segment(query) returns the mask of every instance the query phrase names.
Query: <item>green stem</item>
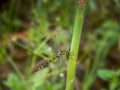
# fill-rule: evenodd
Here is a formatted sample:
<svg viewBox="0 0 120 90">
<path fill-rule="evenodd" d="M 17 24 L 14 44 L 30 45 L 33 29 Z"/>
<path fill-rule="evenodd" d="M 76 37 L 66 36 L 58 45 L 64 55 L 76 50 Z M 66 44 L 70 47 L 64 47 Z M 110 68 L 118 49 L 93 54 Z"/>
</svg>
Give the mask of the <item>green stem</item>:
<svg viewBox="0 0 120 90">
<path fill-rule="evenodd" d="M 74 28 L 72 40 L 70 53 L 71 51 L 72 53 L 72 55 L 70 55 L 68 66 L 67 79 L 66 86 L 66 90 L 73 90 L 74 88 L 74 84 L 76 69 L 76 64 L 78 52 L 80 40 L 81 34 L 82 29 L 84 20 L 84 13 L 85 7 L 82 9 L 81 10 L 78 6 L 77 9 L 77 10 L 75 18 Z"/>
<path fill-rule="evenodd" d="M 32 54 L 38 56 L 36 57 L 40 57 L 46 60 L 49 60 L 49 58 L 44 55 L 37 52 L 33 50 L 28 46 L 26 46 L 16 41 L 15 44 L 26 50 Z"/>
<path fill-rule="evenodd" d="M 40 50 L 46 43 L 55 33 L 56 32 L 51 32 L 53 33 L 47 36 L 47 37 L 39 46 L 34 52 L 34 53 L 38 53 L 39 50 L 40 52 Z M 34 66 L 37 59 L 37 55 L 34 55 L 32 59 L 31 67 L 31 71 L 32 70 Z"/>
<path fill-rule="evenodd" d="M 9 8 L 10 8 L 9 11 L 9 16 L 11 20 L 12 17 L 13 10 L 14 8 L 15 0 L 11 0 Z"/>
<path fill-rule="evenodd" d="M 21 81 L 22 79 L 25 83 L 24 78 L 22 74 L 19 70 L 18 68 L 13 61 L 12 58 L 5 53 L 6 56 L 8 61 L 14 69 L 18 75 L 21 79 Z"/>
</svg>

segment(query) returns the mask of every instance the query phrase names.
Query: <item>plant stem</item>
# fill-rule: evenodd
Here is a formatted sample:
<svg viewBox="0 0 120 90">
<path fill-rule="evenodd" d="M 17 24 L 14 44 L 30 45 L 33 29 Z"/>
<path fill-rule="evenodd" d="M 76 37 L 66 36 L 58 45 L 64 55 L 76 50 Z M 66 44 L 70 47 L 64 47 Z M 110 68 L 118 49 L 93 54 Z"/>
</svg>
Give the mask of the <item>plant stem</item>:
<svg viewBox="0 0 120 90">
<path fill-rule="evenodd" d="M 46 38 L 39 46 L 34 52 L 34 53 L 38 53 L 39 50 L 40 52 L 40 50 L 46 43 L 55 33 L 55 32 L 55 31 L 51 33 L 53 34 L 48 35 Z M 30 71 L 32 71 L 33 68 L 37 59 L 37 55 L 34 54 L 33 58 L 32 59 L 31 67 Z"/>
<path fill-rule="evenodd" d="M 10 56 L 5 53 L 4 54 L 6 55 L 7 59 L 16 72 L 21 79 L 21 81 L 22 79 L 25 83 L 24 78 L 22 74 L 18 68 L 15 64 Z"/>
<path fill-rule="evenodd" d="M 66 86 L 66 90 L 73 90 L 74 86 L 75 75 L 76 71 L 76 63 L 78 52 L 80 40 L 82 28 L 83 26 L 84 18 L 85 4 L 83 9 L 83 7 L 81 8 L 77 7 L 77 10 L 75 18 L 74 28 L 72 40 L 70 53 L 71 51 L 72 53 L 72 55 L 70 55 L 68 66 L 67 79 Z"/>
</svg>

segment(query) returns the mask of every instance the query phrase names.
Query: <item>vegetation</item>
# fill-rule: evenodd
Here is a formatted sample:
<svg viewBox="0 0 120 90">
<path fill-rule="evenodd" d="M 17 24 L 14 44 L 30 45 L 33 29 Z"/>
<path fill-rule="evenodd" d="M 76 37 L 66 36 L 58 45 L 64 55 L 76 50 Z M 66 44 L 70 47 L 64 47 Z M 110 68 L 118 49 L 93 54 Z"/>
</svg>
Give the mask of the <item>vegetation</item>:
<svg viewBox="0 0 120 90">
<path fill-rule="evenodd" d="M 120 55 L 119 57 L 120 47 L 119 43 L 120 35 L 120 1 L 118 0 L 71 0 L 1 0 L 0 3 L 0 90 L 66 90 L 120 90 L 119 76 L 120 78 Z M 42 68 L 39 70 L 40 66 Z"/>
</svg>

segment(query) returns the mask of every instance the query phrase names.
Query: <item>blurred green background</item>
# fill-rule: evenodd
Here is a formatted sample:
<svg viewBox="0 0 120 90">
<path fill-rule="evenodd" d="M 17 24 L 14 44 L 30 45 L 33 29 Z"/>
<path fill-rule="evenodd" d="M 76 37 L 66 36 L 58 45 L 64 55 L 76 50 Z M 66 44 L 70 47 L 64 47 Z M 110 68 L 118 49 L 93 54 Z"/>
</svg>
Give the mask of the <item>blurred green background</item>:
<svg viewBox="0 0 120 90">
<path fill-rule="evenodd" d="M 66 76 L 66 70 L 68 62 L 67 58 L 62 57 L 56 62 L 51 63 L 45 68 L 39 71 L 38 72 L 38 68 L 49 60 L 56 56 L 61 48 L 69 48 L 71 41 L 75 14 L 76 10 L 76 6 L 78 2 L 77 0 L 0 0 L 0 90 L 65 90 Z M 88 3 L 86 7 L 86 12 L 81 41 L 79 48 L 78 61 L 77 59 L 76 77 L 75 84 L 74 86 L 75 90 L 120 90 L 120 46 L 120 0 L 88 0 Z"/>
</svg>

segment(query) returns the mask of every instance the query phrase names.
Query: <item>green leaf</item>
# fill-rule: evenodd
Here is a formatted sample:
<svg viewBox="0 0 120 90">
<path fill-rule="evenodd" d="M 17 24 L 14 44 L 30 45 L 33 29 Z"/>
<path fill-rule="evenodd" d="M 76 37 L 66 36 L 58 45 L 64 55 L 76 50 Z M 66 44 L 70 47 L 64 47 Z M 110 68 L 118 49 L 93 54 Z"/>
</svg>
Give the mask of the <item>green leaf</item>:
<svg viewBox="0 0 120 90">
<path fill-rule="evenodd" d="M 48 69 L 45 69 L 41 70 L 36 73 L 30 78 L 30 82 L 32 82 L 33 83 L 32 90 L 36 90 L 36 88 L 44 84 L 45 80 L 48 75 Z"/>
<path fill-rule="evenodd" d="M 12 90 L 26 90 L 27 86 L 26 88 L 26 84 L 25 86 L 23 82 L 15 73 L 14 75 L 13 73 L 9 75 L 6 81 L 2 82 Z"/>
<path fill-rule="evenodd" d="M 97 73 L 100 78 L 105 81 L 108 81 L 112 79 L 114 75 L 114 72 L 109 70 L 104 69 L 102 70 L 98 70 L 98 72 Z"/>
</svg>

